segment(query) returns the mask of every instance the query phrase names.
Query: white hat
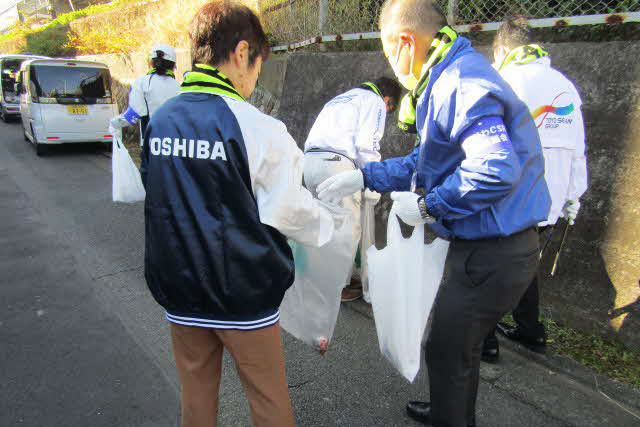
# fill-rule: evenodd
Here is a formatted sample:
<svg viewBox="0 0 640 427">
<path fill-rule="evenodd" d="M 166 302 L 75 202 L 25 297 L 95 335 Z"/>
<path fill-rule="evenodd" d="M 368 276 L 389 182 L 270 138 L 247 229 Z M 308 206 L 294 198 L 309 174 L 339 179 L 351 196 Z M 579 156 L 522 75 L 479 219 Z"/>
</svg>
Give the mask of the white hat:
<svg viewBox="0 0 640 427">
<path fill-rule="evenodd" d="M 177 58 L 175 50 L 171 46 L 164 44 L 157 44 L 152 50 L 151 54 L 151 58 L 153 59 L 159 56 L 167 60 L 175 63 Z M 158 55 L 158 52 L 162 52 L 162 55 Z"/>
</svg>

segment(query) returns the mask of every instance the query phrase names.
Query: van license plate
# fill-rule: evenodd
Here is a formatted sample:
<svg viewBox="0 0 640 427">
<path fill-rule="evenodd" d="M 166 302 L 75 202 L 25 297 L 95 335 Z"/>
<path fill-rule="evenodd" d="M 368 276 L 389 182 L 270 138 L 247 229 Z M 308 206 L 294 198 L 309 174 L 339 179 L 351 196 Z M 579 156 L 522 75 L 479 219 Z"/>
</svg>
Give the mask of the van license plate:
<svg viewBox="0 0 640 427">
<path fill-rule="evenodd" d="M 68 113 L 72 115 L 87 115 L 88 113 L 88 107 L 85 105 L 69 105 L 68 108 Z"/>
</svg>

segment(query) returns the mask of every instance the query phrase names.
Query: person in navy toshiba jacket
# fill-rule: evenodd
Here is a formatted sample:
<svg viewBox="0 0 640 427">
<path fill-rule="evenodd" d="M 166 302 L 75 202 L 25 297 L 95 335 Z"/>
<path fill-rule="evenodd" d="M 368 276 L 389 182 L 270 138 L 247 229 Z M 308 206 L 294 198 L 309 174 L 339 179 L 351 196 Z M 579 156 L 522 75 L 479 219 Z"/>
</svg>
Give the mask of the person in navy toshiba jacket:
<svg viewBox="0 0 640 427">
<path fill-rule="evenodd" d="M 333 217 L 302 185 L 302 153 L 282 123 L 264 114 L 245 101 L 254 89 L 263 62 L 269 55 L 269 45 L 258 18 L 250 9 L 235 2 L 219 1 L 205 4 L 190 24 L 193 70 L 186 74 L 178 96 L 166 102 L 153 116 L 148 126 L 143 147 L 144 167 L 141 171 L 146 190 L 145 213 L 145 279 L 156 301 L 164 307 L 170 324 L 174 355 L 181 380 L 182 427 L 215 426 L 223 349 L 227 349 L 234 359 L 251 407 L 253 425 L 267 427 L 293 427 L 294 422 L 285 375 L 279 325 L 279 308 L 285 292 L 294 281 L 294 261 L 287 237 L 304 245 L 321 246 L 331 239 L 334 229 Z"/>
<path fill-rule="evenodd" d="M 391 192 L 400 218 L 409 225 L 420 226 L 426 223 L 439 233 L 451 238 L 442 281 L 432 314 L 432 326 L 426 349 L 426 356 L 431 402 L 408 402 L 407 411 L 412 418 L 437 427 L 464 427 L 476 425 L 475 412 L 482 341 L 504 315 L 514 308 L 534 277 L 538 260 L 538 239 L 535 226 L 549 216 L 550 196 L 544 177 L 544 159 L 538 134 L 529 110 L 483 56 L 471 47 L 471 43 L 447 26 L 446 19 L 433 0 L 387 0 L 382 7 L 380 21 L 384 53 L 399 80 L 413 95 L 420 146 L 406 157 L 369 163 L 363 168 L 333 176 L 318 186 L 319 198 L 333 201 L 364 188 L 379 192 Z M 416 194 L 413 187 L 422 191 L 424 195 Z"/>
</svg>

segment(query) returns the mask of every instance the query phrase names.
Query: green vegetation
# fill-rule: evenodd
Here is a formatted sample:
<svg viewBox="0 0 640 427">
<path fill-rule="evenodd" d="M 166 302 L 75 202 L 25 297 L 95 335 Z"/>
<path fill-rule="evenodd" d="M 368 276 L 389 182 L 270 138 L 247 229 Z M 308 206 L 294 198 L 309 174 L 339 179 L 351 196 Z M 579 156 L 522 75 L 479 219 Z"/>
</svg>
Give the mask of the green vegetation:
<svg viewBox="0 0 640 427">
<path fill-rule="evenodd" d="M 554 353 L 570 358 L 595 371 L 618 381 L 640 387 L 640 353 L 630 350 L 620 343 L 604 339 L 599 336 L 583 333 L 564 326 L 549 318 L 543 318 L 547 333 L 549 350 Z M 509 315 L 502 320 L 514 326 L 513 318 Z"/>
<path fill-rule="evenodd" d="M 0 42 L 16 38 L 49 31 L 57 27 L 65 26 L 72 21 L 80 18 L 105 12 L 121 6 L 120 2 L 114 2 L 109 4 L 93 5 L 81 10 L 64 14 L 44 26 L 32 29 L 27 29 L 19 27 L 1 36 L 0 37 Z"/>
<path fill-rule="evenodd" d="M 40 27 L 31 28 L 25 23 L 17 23 L 13 30 L 4 35 L 0 36 L 0 50 L 11 52 L 29 53 L 55 57 L 66 56 L 73 56 L 78 52 L 76 44 L 78 37 L 71 28 L 71 23 L 79 19 L 101 14 L 138 2 L 140 0 L 116 0 L 108 4 L 93 5 L 83 9 L 61 15 L 56 19 Z M 100 36 L 111 35 L 104 33 L 104 28 L 97 26 L 96 31 Z M 118 37 L 116 45 L 121 46 L 121 39 Z"/>
</svg>

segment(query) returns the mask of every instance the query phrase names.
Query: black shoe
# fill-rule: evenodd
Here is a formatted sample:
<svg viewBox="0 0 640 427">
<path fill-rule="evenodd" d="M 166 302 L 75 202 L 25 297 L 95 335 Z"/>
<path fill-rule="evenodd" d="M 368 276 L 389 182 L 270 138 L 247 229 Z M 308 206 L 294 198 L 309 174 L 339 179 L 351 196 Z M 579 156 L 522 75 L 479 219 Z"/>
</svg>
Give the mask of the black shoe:
<svg viewBox="0 0 640 427">
<path fill-rule="evenodd" d="M 497 364 L 499 360 L 499 343 L 496 336 L 493 333 L 485 338 L 483 345 L 481 356 L 481 360 L 487 363 Z"/>
<path fill-rule="evenodd" d="M 428 402 L 413 401 L 408 403 L 406 407 L 407 415 L 414 420 L 420 422 L 424 424 L 431 424 L 431 404 Z M 476 427 L 475 423 L 468 426 L 469 427 Z"/>
<path fill-rule="evenodd" d="M 544 354 L 546 351 L 546 337 L 531 337 L 523 335 L 520 329 L 503 323 L 498 323 L 496 330 L 508 339 L 519 343 L 528 349 L 539 354 Z"/>
</svg>

